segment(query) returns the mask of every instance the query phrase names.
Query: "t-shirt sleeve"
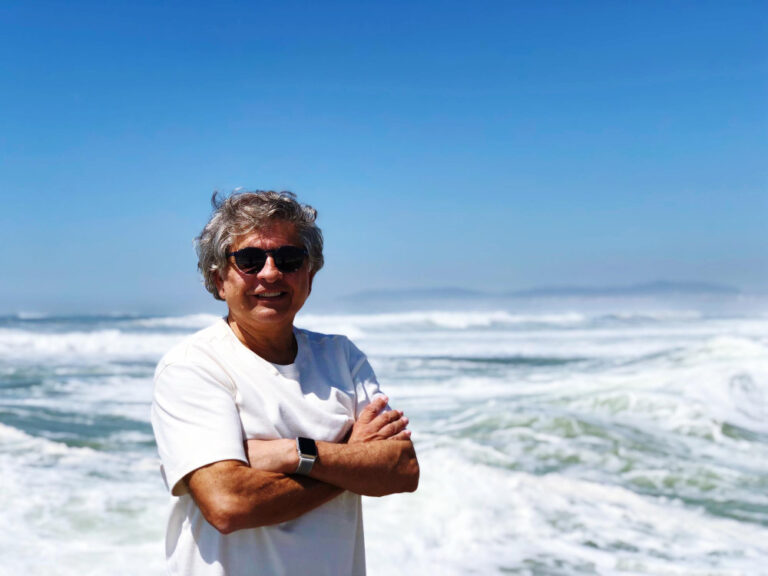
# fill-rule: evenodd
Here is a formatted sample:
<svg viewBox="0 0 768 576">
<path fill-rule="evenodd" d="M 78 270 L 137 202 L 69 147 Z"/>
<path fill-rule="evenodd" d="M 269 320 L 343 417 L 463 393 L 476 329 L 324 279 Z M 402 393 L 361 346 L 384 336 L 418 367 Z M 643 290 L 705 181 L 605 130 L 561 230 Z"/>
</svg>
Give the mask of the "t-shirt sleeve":
<svg viewBox="0 0 768 576">
<path fill-rule="evenodd" d="M 168 488 L 175 497 L 187 493 L 187 488 L 182 479 L 191 472 L 205 465 L 224 460 L 239 460 L 247 463 L 241 422 L 235 401 L 233 390 L 221 376 L 214 374 L 207 368 L 187 362 L 177 362 L 160 367 L 156 373 L 151 418 L 162 466 L 163 477 Z"/>
<path fill-rule="evenodd" d="M 355 387 L 356 406 L 355 409 L 355 420 L 359 417 L 360 412 L 369 405 L 375 396 L 383 394 L 373 369 L 366 355 L 350 342 L 349 345 L 349 354 L 351 374 Z"/>
</svg>

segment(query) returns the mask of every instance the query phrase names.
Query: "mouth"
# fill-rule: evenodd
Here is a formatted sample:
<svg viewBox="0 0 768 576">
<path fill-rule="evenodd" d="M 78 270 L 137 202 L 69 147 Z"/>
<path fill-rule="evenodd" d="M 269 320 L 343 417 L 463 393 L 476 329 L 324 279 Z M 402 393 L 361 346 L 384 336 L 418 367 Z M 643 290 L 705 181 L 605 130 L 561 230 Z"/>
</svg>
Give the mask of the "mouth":
<svg viewBox="0 0 768 576">
<path fill-rule="evenodd" d="M 266 292 L 255 294 L 255 298 L 262 300 L 271 300 L 278 299 L 282 297 L 288 293 L 281 291 L 273 291 L 271 292 Z"/>
</svg>

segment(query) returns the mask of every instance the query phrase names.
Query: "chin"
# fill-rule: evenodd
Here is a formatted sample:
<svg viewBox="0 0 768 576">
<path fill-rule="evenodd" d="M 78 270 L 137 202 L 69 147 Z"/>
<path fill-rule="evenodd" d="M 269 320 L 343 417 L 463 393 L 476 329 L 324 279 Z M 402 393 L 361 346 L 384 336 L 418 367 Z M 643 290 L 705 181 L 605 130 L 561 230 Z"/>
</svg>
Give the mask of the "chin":
<svg viewBox="0 0 768 576">
<path fill-rule="evenodd" d="M 282 322 L 289 321 L 292 323 L 296 313 L 288 310 L 282 310 L 271 308 L 261 307 L 252 311 L 252 317 L 258 321 L 263 322 Z"/>
</svg>

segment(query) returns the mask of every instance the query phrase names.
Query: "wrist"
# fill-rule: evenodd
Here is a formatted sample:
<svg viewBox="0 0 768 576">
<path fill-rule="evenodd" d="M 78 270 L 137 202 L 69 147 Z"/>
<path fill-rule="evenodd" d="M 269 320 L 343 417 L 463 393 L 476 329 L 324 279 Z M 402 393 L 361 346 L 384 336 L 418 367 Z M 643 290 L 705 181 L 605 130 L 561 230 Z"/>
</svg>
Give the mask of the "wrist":
<svg viewBox="0 0 768 576">
<path fill-rule="evenodd" d="M 295 471 L 299 463 L 299 457 L 297 452 L 296 441 L 293 439 L 285 439 L 285 443 L 284 460 L 285 464 L 284 471 L 287 474 L 293 474 Z"/>
<path fill-rule="evenodd" d="M 298 462 L 294 472 L 296 474 L 308 476 L 312 470 L 315 463 L 318 458 L 318 451 L 316 443 L 313 439 L 304 437 L 298 437 L 296 440 L 296 454 Z"/>
</svg>

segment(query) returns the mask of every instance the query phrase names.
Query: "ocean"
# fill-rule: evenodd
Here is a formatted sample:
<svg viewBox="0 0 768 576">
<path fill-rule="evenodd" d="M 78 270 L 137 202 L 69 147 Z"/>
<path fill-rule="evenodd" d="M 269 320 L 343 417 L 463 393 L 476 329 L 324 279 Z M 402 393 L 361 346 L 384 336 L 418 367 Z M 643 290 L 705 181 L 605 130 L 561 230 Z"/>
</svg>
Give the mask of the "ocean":
<svg viewBox="0 0 768 576">
<path fill-rule="evenodd" d="M 364 501 L 368 574 L 671 575 L 768 575 L 768 306 L 765 299 L 729 299 L 681 299 L 672 304 L 648 299 L 537 299 L 500 302 L 479 311 L 440 305 L 398 312 L 306 313 L 296 318 L 298 327 L 348 335 L 367 353 L 392 404 L 408 415 L 422 470 L 418 492 Z M 216 320 L 209 314 L 168 317 L 125 315 L 62 317 L 21 314 L 0 319 L 0 575 L 160 575 L 164 573 L 163 533 L 168 506 L 149 420 L 153 368 L 162 354 L 182 338 Z"/>
</svg>

